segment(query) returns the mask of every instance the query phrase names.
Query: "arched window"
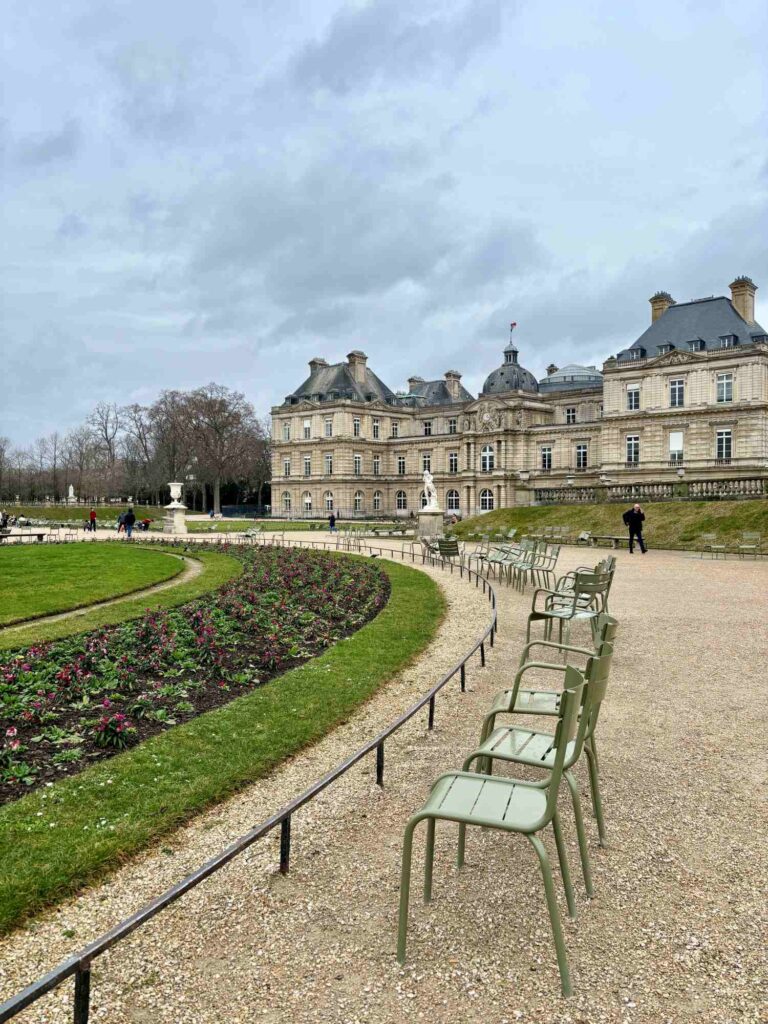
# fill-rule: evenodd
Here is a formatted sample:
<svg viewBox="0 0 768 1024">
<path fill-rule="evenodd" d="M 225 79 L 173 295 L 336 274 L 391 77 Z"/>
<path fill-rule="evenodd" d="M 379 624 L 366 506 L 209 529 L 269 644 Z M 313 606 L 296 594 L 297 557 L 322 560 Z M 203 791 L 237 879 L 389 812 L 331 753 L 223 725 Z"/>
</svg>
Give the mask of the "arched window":
<svg viewBox="0 0 768 1024">
<path fill-rule="evenodd" d="M 358 491 L 354 493 L 353 503 L 353 507 L 355 512 L 361 512 L 363 508 L 363 502 L 364 496 L 362 491 Z"/>
<path fill-rule="evenodd" d="M 453 489 L 448 491 L 446 495 L 446 500 L 447 510 L 450 511 L 455 512 L 460 510 L 460 499 L 458 490 Z"/>
<path fill-rule="evenodd" d="M 406 510 L 408 506 L 407 505 L 407 496 L 405 491 L 398 491 L 396 494 L 396 508 L 399 510 Z"/>
<path fill-rule="evenodd" d="M 292 504 L 291 495 L 289 492 L 283 492 L 282 497 L 282 507 L 284 512 L 291 512 L 292 508 Z"/>
<path fill-rule="evenodd" d="M 428 500 L 426 493 L 423 489 L 420 493 L 420 504 L 421 508 L 426 508 Z"/>
<path fill-rule="evenodd" d="M 333 492 L 327 491 L 324 495 L 324 501 L 325 511 L 329 512 L 333 511 L 334 507 Z"/>
<path fill-rule="evenodd" d="M 483 489 L 480 494 L 480 504 L 481 510 L 486 511 L 493 510 L 494 506 L 494 498 L 492 490 L 488 489 Z"/>
<path fill-rule="evenodd" d="M 494 469 L 494 450 L 491 444 L 483 446 L 481 453 L 481 471 L 490 471 Z"/>
<path fill-rule="evenodd" d="M 373 495 L 373 511 L 381 511 L 383 495 L 381 491 L 375 491 Z"/>
<path fill-rule="evenodd" d="M 304 492 L 302 496 L 302 501 L 304 512 L 307 513 L 312 511 L 312 497 L 311 492 Z"/>
</svg>

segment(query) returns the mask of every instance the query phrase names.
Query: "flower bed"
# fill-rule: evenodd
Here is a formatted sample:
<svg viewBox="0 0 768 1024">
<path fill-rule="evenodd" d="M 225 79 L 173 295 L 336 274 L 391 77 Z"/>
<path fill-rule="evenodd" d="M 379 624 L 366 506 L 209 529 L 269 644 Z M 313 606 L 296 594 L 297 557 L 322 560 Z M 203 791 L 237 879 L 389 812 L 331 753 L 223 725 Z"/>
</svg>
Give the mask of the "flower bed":
<svg viewBox="0 0 768 1024">
<path fill-rule="evenodd" d="M 71 773 L 170 727 L 223 704 L 317 654 L 365 624 L 381 610 L 390 594 L 387 576 L 374 564 L 299 549 L 259 548 L 239 552 L 245 566 L 241 576 L 205 598 L 171 611 L 149 613 L 136 621 L 5 655 L 0 665 L 0 802 L 11 800 L 34 787 Z"/>
</svg>

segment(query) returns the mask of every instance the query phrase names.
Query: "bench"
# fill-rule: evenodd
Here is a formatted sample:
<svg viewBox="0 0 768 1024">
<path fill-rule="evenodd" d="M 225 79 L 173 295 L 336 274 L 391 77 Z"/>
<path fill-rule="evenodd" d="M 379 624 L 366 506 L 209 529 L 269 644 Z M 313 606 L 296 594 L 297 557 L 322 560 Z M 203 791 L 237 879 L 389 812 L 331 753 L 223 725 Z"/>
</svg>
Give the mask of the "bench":
<svg viewBox="0 0 768 1024">
<path fill-rule="evenodd" d="M 617 549 L 620 544 L 624 543 L 628 544 L 629 540 L 628 535 L 617 536 L 609 535 L 596 535 L 592 534 L 589 539 L 592 546 L 596 547 L 599 542 L 610 542 L 613 549 Z"/>
<path fill-rule="evenodd" d="M 0 543 L 7 541 L 14 541 L 22 544 L 27 537 L 31 542 L 34 538 L 39 544 L 44 542 L 45 534 L 41 532 L 26 530 L 22 532 L 13 533 L 9 530 L 4 531 L 0 531 Z"/>
</svg>

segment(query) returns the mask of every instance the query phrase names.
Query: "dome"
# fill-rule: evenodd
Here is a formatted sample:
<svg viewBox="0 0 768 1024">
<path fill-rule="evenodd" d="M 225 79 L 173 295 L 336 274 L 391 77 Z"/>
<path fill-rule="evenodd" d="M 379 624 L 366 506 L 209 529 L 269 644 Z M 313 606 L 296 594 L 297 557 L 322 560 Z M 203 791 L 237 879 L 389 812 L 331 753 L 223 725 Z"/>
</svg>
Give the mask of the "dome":
<svg viewBox="0 0 768 1024">
<path fill-rule="evenodd" d="M 518 349 L 510 342 L 504 351 L 505 362 L 487 377 L 482 389 L 482 395 L 497 394 L 518 390 L 533 392 L 538 392 L 538 384 L 533 374 L 518 363 Z"/>
<path fill-rule="evenodd" d="M 591 388 L 600 387 L 603 382 L 602 373 L 594 366 L 585 366 L 577 364 L 569 364 L 560 369 L 550 366 L 548 375 L 539 382 L 540 391 L 553 390 L 570 390 L 582 388 Z"/>
</svg>

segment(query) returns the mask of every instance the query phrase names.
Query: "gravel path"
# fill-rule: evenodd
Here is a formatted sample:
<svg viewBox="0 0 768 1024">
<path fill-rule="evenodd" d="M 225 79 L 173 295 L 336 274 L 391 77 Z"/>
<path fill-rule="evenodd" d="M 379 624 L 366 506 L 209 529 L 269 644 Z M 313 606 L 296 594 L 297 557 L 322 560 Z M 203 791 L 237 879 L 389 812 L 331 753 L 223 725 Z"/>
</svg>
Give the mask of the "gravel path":
<svg viewBox="0 0 768 1024">
<path fill-rule="evenodd" d="M 601 718 L 601 765 L 609 845 L 599 850 L 592 820 L 588 820 L 597 898 L 583 897 L 571 818 L 564 814 L 580 918 L 564 926 L 576 996 L 562 1001 L 542 892 L 533 855 L 525 842 L 490 832 L 469 835 L 467 868 L 459 875 L 453 865 L 455 832 L 438 828 L 434 903 L 425 908 L 414 890 L 408 965 L 400 970 L 394 956 L 402 827 L 439 772 L 456 766 L 477 738 L 481 716 L 493 692 L 508 682 L 522 643 L 530 595 L 500 589 L 500 632 L 486 669 L 471 668 L 465 696 L 452 686 L 437 701 L 437 731 L 428 735 L 422 716 L 387 745 L 386 790 L 376 789 L 372 762 L 355 769 L 294 818 L 291 875 L 277 875 L 277 834 L 251 850 L 94 964 L 94 1020 L 160 1024 L 223 1022 L 377 1022 L 414 1021 L 567 1024 L 610 1022 L 739 1024 L 764 1021 L 766 890 L 764 757 L 767 564 L 752 562 L 712 562 L 672 552 L 620 553 L 611 609 L 623 621 L 609 693 Z M 117 921 L 278 806 L 406 706 L 479 633 L 489 605 L 466 582 L 438 573 L 450 603 L 449 617 L 429 652 L 332 735 L 264 781 L 214 809 L 93 889 L 0 943 L 3 994 L 8 994 Z M 51 1022 L 72 1019 L 69 987 L 18 1019 Z M 584 561 L 585 551 L 565 549 L 563 570 Z M 415 886 L 421 861 L 421 844 L 416 849 Z"/>
<path fill-rule="evenodd" d="M 126 594 L 79 608 L 36 618 L 17 625 L 8 626 L 0 628 L 0 632 L 4 635 L 17 632 L 61 620 L 88 614 L 93 611 L 134 599 L 146 596 L 187 583 L 199 576 L 203 568 L 202 563 L 196 559 L 175 555 L 169 553 L 169 557 L 178 558 L 185 563 L 185 568 L 177 575 L 167 580 L 142 589 L 132 591 Z M 19 643 L 24 643 L 24 636 L 19 636 Z"/>
</svg>

